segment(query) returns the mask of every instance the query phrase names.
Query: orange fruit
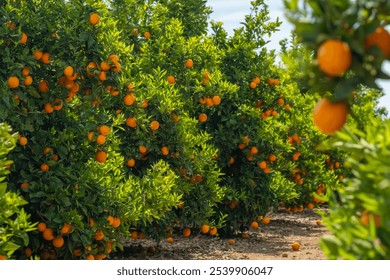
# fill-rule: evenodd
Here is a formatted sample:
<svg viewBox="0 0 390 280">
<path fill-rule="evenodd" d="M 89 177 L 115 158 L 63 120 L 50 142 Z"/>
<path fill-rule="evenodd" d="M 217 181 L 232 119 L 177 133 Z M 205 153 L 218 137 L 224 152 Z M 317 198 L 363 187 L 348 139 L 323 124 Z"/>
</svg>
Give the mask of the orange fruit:
<svg viewBox="0 0 390 280">
<path fill-rule="evenodd" d="M 259 163 L 258 166 L 260 169 L 264 169 L 267 168 L 267 164 L 266 161 L 263 161 Z"/>
<path fill-rule="evenodd" d="M 253 154 L 257 154 L 258 152 L 258 148 L 254 146 L 252 146 L 250 150 L 250 153 Z"/>
<path fill-rule="evenodd" d="M 276 157 L 274 154 L 272 154 L 269 156 L 269 160 L 272 162 L 276 161 L 277 158 Z"/>
<path fill-rule="evenodd" d="M 108 58 L 110 58 L 108 59 L 114 63 L 116 62 L 117 64 L 119 61 L 119 57 L 115 54 L 110 54 Z"/>
<path fill-rule="evenodd" d="M 201 123 L 202 121 L 202 123 L 207 121 L 207 117 L 208 118 L 206 114 L 205 113 L 201 113 L 198 118 Z"/>
<path fill-rule="evenodd" d="M 37 50 L 33 52 L 33 54 L 36 60 L 40 60 L 42 58 L 43 54 L 44 53 L 40 50 Z"/>
<path fill-rule="evenodd" d="M 31 185 L 27 182 L 24 182 L 20 184 L 20 187 L 24 189 L 26 189 Z"/>
<path fill-rule="evenodd" d="M 234 245 L 235 244 L 235 240 L 231 239 L 228 241 L 229 246 L 230 245 Z"/>
<path fill-rule="evenodd" d="M 124 96 L 123 101 L 126 104 L 124 105 L 130 106 L 134 104 L 135 100 L 135 96 L 132 94 L 128 94 Z"/>
<path fill-rule="evenodd" d="M 106 136 L 110 133 L 110 128 L 108 126 L 104 125 L 103 125 L 99 127 L 99 131 L 101 135 Z"/>
<path fill-rule="evenodd" d="M 206 99 L 206 106 L 209 107 L 213 106 L 214 104 L 212 98 L 208 97 Z"/>
<path fill-rule="evenodd" d="M 46 224 L 42 222 L 40 222 L 37 227 L 37 228 L 39 232 L 44 232 L 46 228 Z"/>
<path fill-rule="evenodd" d="M 106 72 L 105 71 L 101 71 L 98 75 L 99 80 L 101 81 L 105 81 L 107 79 Z"/>
<path fill-rule="evenodd" d="M 376 46 L 381 50 L 385 58 L 389 59 L 390 57 L 390 35 L 388 31 L 386 30 L 384 26 L 379 26 L 381 27 L 376 28 L 376 30 L 367 36 L 366 35 L 365 42 L 365 47 L 368 51 L 371 47 Z"/>
<path fill-rule="evenodd" d="M 113 62 L 114 64 L 111 69 L 113 72 L 120 72 L 121 70 L 121 65 L 117 62 Z"/>
<path fill-rule="evenodd" d="M 169 150 L 168 147 L 164 146 L 161 148 L 161 151 L 162 155 L 167 156 L 169 154 Z"/>
<path fill-rule="evenodd" d="M 234 157 L 230 157 L 229 162 L 229 164 L 234 164 L 235 160 Z"/>
<path fill-rule="evenodd" d="M 3 255 L 0 255 L 0 260 L 7 260 L 7 256 Z"/>
<path fill-rule="evenodd" d="M 44 52 L 46 53 L 43 53 L 41 58 L 42 62 L 42 63 L 46 64 L 50 64 L 51 62 L 50 57 L 50 53 Z"/>
<path fill-rule="evenodd" d="M 106 143 L 106 139 L 104 135 L 100 135 L 96 138 L 96 142 L 98 145 L 102 145 Z"/>
<path fill-rule="evenodd" d="M 104 233 L 100 230 L 96 230 L 94 237 L 94 239 L 98 241 L 103 239 L 104 237 Z"/>
<path fill-rule="evenodd" d="M 149 105 L 147 100 L 143 100 L 141 106 L 141 108 L 146 109 L 148 106 Z"/>
<path fill-rule="evenodd" d="M 218 231 L 216 227 L 211 227 L 209 233 L 210 235 L 214 236 L 217 234 L 217 230 Z"/>
<path fill-rule="evenodd" d="M 147 147 L 143 146 L 142 144 L 140 147 L 139 145 L 139 151 L 141 154 L 145 154 L 148 150 Z"/>
<path fill-rule="evenodd" d="M 221 102 L 221 98 L 218 96 L 213 96 L 212 99 L 213 104 L 215 105 L 219 105 Z"/>
<path fill-rule="evenodd" d="M 50 113 L 51 113 L 55 110 L 54 109 L 50 103 L 49 102 L 45 104 L 44 107 L 45 112 Z"/>
<path fill-rule="evenodd" d="M 54 247 L 56 248 L 60 248 L 64 245 L 64 241 L 63 237 L 59 236 L 55 238 L 52 241 Z"/>
<path fill-rule="evenodd" d="M 82 252 L 83 251 L 79 248 L 75 248 L 74 250 L 73 248 L 73 255 L 77 257 L 81 256 Z"/>
<path fill-rule="evenodd" d="M 89 23 L 93 26 L 97 25 L 99 23 L 100 19 L 99 15 L 95 13 L 91 13 L 93 14 L 90 14 L 89 19 Z"/>
<path fill-rule="evenodd" d="M 172 85 L 175 83 L 175 78 L 172 76 L 168 76 L 167 79 L 168 83 Z"/>
<path fill-rule="evenodd" d="M 108 216 L 107 219 L 109 225 L 110 225 L 111 227 L 114 222 L 114 217 L 112 216 Z"/>
<path fill-rule="evenodd" d="M 257 221 L 252 221 L 251 223 L 251 227 L 255 229 L 258 229 L 259 225 Z"/>
<path fill-rule="evenodd" d="M 277 103 L 278 103 L 279 106 L 283 106 L 285 101 L 284 100 L 283 98 L 279 98 Z"/>
<path fill-rule="evenodd" d="M 68 66 L 64 69 L 63 74 L 67 77 L 73 76 L 74 72 L 74 70 L 72 66 Z"/>
<path fill-rule="evenodd" d="M 256 76 L 253 80 L 253 82 L 254 82 L 257 84 L 255 85 L 259 85 L 261 81 L 259 77 Z"/>
<path fill-rule="evenodd" d="M 300 244 L 298 242 L 294 242 L 292 245 L 292 249 L 295 251 L 298 251 L 300 248 Z"/>
<path fill-rule="evenodd" d="M 28 141 L 27 138 L 22 136 L 21 138 L 20 136 L 19 143 L 22 147 L 23 146 L 27 145 Z"/>
<path fill-rule="evenodd" d="M 348 107 L 347 103 L 343 102 L 339 102 L 335 103 L 331 102 L 328 98 L 322 98 L 317 104 L 314 109 L 313 114 L 313 121 L 317 128 L 322 132 L 326 134 L 330 134 L 334 133 L 342 128 L 346 122 L 348 113 Z"/>
<path fill-rule="evenodd" d="M 100 64 L 100 66 L 101 70 L 106 71 L 110 70 L 111 67 L 109 63 L 105 61 L 102 61 Z"/>
<path fill-rule="evenodd" d="M 26 44 L 28 39 L 28 36 L 23 32 L 22 31 L 22 36 L 20 42 L 20 44 Z"/>
<path fill-rule="evenodd" d="M 150 123 L 150 127 L 152 131 L 158 130 L 160 125 L 158 121 L 155 120 Z"/>
<path fill-rule="evenodd" d="M 381 220 L 380 216 L 377 214 L 373 214 L 369 212 L 366 210 L 365 209 L 361 215 L 360 220 L 360 221 L 364 226 L 368 226 L 369 225 L 372 218 L 374 219 L 374 223 L 377 228 L 381 226 L 382 223 Z"/>
<path fill-rule="evenodd" d="M 97 64 L 95 62 L 91 61 L 89 62 L 88 63 L 86 69 L 88 76 L 93 76 L 94 74 L 95 69 L 97 69 Z"/>
<path fill-rule="evenodd" d="M 17 77 L 13 76 L 12 76 L 10 77 L 9 77 L 7 82 L 9 86 L 9 87 L 13 89 L 18 87 L 19 85 L 19 79 Z"/>
<path fill-rule="evenodd" d="M 107 153 L 103 151 L 98 151 L 95 156 L 97 161 L 100 163 L 104 163 L 107 159 Z"/>
<path fill-rule="evenodd" d="M 62 109 L 63 105 L 62 101 L 60 99 L 56 98 L 54 101 L 54 107 L 53 105 L 54 110 L 58 111 Z"/>
<path fill-rule="evenodd" d="M 166 243 L 170 243 L 170 244 L 174 242 L 174 241 L 172 237 L 168 237 L 166 241 L 168 242 Z"/>
<path fill-rule="evenodd" d="M 257 86 L 257 84 L 253 81 L 251 82 L 250 82 L 249 86 L 251 89 L 255 89 Z"/>
<path fill-rule="evenodd" d="M 38 90 L 43 93 L 45 93 L 49 90 L 49 86 L 47 81 L 45 80 L 41 80 L 38 86 Z"/>
<path fill-rule="evenodd" d="M 63 227 L 61 228 L 60 233 L 63 234 L 67 234 L 69 233 L 71 229 L 71 225 L 66 223 L 65 223 Z"/>
<path fill-rule="evenodd" d="M 94 218 L 90 217 L 92 218 L 89 218 L 89 223 L 90 227 L 93 227 L 95 223 Z"/>
<path fill-rule="evenodd" d="M 23 70 L 22 68 L 22 75 L 25 77 L 29 75 L 30 71 L 28 67 L 27 66 L 24 66 Z"/>
<path fill-rule="evenodd" d="M 32 250 L 30 248 L 26 248 L 24 252 L 26 256 L 26 257 L 30 257 L 32 253 Z"/>
<path fill-rule="evenodd" d="M 314 204 L 310 202 L 310 203 L 307 204 L 306 208 L 310 210 L 314 209 L 315 205 Z"/>
<path fill-rule="evenodd" d="M 262 219 L 262 223 L 265 225 L 269 224 L 270 222 L 270 218 L 266 216 Z"/>
<path fill-rule="evenodd" d="M 184 228 L 183 230 L 183 234 L 185 237 L 189 237 L 191 234 L 191 230 L 188 228 Z"/>
<path fill-rule="evenodd" d="M 249 238 L 249 234 L 247 232 L 243 232 L 241 235 L 242 238 L 244 239 L 248 239 Z"/>
<path fill-rule="evenodd" d="M 316 220 L 316 224 L 319 225 L 323 224 L 322 223 L 322 221 L 320 220 Z"/>
<path fill-rule="evenodd" d="M 46 228 L 43 232 L 43 238 L 48 241 L 50 241 L 54 239 L 53 233 L 53 229 L 51 228 Z"/>
<path fill-rule="evenodd" d="M 136 162 L 135 159 L 129 159 L 126 164 L 128 167 L 134 167 Z"/>
<path fill-rule="evenodd" d="M 185 63 L 185 67 L 188 68 L 192 68 L 193 66 L 193 60 L 191 59 L 187 59 Z"/>
<path fill-rule="evenodd" d="M 95 141 L 94 138 L 94 132 L 92 131 L 88 133 L 87 137 L 89 141 Z"/>
<path fill-rule="evenodd" d="M 271 171 L 272 170 L 268 167 L 267 167 L 263 169 L 263 172 L 266 174 L 270 173 Z"/>
<path fill-rule="evenodd" d="M 114 217 L 114 221 L 113 222 L 112 227 L 116 228 L 120 226 L 121 222 L 120 218 L 118 217 Z"/>
<path fill-rule="evenodd" d="M 137 121 L 135 117 L 128 117 L 126 120 L 126 125 L 130 127 L 135 128 L 137 127 Z"/>
<path fill-rule="evenodd" d="M 31 76 L 26 76 L 24 82 L 22 83 L 26 86 L 30 86 L 32 84 L 33 80 Z"/>
<path fill-rule="evenodd" d="M 86 257 L 86 260 L 95 260 L 94 256 L 92 254 L 88 254 Z"/>
<path fill-rule="evenodd" d="M 147 31 L 145 32 L 144 33 L 144 38 L 149 39 L 151 38 L 151 33 Z"/>
<path fill-rule="evenodd" d="M 46 163 L 42 163 L 44 164 L 41 164 L 40 169 L 42 172 L 47 172 L 49 169 L 49 167 Z"/>
<path fill-rule="evenodd" d="M 201 226 L 201 231 L 203 234 L 207 234 L 209 232 L 210 228 L 208 225 L 204 224 Z"/>
<path fill-rule="evenodd" d="M 321 44 L 317 51 L 317 60 L 319 68 L 326 74 L 332 77 L 336 77 L 340 76 L 344 73 L 349 70 L 352 62 L 352 56 L 351 51 L 347 43 L 339 40 L 329 39 Z"/>
</svg>

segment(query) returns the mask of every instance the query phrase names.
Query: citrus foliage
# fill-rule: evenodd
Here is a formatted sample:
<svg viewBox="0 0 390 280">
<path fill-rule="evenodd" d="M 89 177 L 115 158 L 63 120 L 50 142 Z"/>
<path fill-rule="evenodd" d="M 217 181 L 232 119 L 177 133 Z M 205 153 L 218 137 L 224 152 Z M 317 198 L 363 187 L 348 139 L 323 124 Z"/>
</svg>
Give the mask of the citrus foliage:
<svg viewBox="0 0 390 280">
<path fill-rule="evenodd" d="M 329 258 L 335 259 L 339 258 L 348 259 L 389 259 L 389 198 L 390 194 L 389 189 L 389 148 L 390 124 L 389 119 L 383 123 L 383 119 L 373 119 L 369 126 L 364 127 L 366 132 L 352 133 L 348 130 L 338 133 L 331 146 L 351 154 L 344 164 L 352 170 L 353 176 L 345 180 L 345 187 L 340 189 L 340 203 L 332 203 L 330 215 L 324 219 L 328 227 L 333 232 L 333 236 L 322 238 L 322 247 Z"/>
<path fill-rule="evenodd" d="M 35 229 L 34 225 L 30 221 L 30 215 L 25 212 L 23 206 L 27 203 L 17 192 L 7 191 L 7 182 L 5 180 L 7 174 L 9 174 L 9 167 L 13 162 L 7 159 L 8 153 L 15 147 L 16 141 L 16 137 L 11 136 L 9 126 L 0 123 L 0 203 L 0 259 L 4 259 L 11 258 L 15 251 L 28 245 L 29 243 L 29 235 L 26 233 Z M 26 253 L 31 255 L 31 249 L 27 249 Z"/>
</svg>

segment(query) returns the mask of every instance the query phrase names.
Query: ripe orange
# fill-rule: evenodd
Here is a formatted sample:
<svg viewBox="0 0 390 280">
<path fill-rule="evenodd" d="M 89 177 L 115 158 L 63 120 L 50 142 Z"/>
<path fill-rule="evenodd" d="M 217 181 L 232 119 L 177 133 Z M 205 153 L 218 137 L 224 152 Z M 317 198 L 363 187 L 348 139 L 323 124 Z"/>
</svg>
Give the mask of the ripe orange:
<svg viewBox="0 0 390 280">
<path fill-rule="evenodd" d="M 231 239 L 228 241 L 229 246 L 230 245 L 234 245 L 235 244 L 235 240 Z"/>
<path fill-rule="evenodd" d="M 251 223 L 251 227 L 255 229 L 258 229 L 259 225 L 257 221 L 252 221 Z"/>
<path fill-rule="evenodd" d="M 229 162 L 230 164 L 234 164 L 235 161 L 234 157 L 230 157 Z"/>
<path fill-rule="evenodd" d="M 316 224 L 319 225 L 323 224 L 322 223 L 322 221 L 320 220 L 316 220 Z"/>
<path fill-rule="evenodd" d="M 326 134 L 330 134 L 334 133 L 339 130 L 343 127 L 347 119 L 348 111 L 348 107 L 347 103 L 343 102 L 339 102 L 335 103 L 331 102 L 328 98 L 322 98 L 317 104 L 314 109 L 313 114 L 313 119 L 314 123 L 320 131 Z"/>
<path fill-rule="evenodd" d="M 149 105 L 147 100 L 143 100 L 141 106 L 141 108 L 146 109 L 148 106 Z"/>
<path fill-rule="evenodd" d="M 7 260 L 7 256 L 3 255 L 0 255 L 0 260 Z"/>
<path fill-rule="evenodd" d="M 266 216 L 262 219 L 262 223 L 265 225 L 269 224 L 270 222 L 270 218 Z"/>
<path fill-rule="evenodd" d="M 56 98 L 54 101 L 54 107 L 53 105 L 54 110 L 58 111 L 62 109 L 63 105 L 63 103 L 60 99 Z"/>
<path fill-rule="evenodd" d="M 52 242 L 54 247 L 56 248 L 60 248 L 64 245 L 64 241 L 63 237 L 59 236 L 55 238 L 54 238 Z"/>
<path fill-rule="evenodd" d="M 198 118 L 201 123 L 202 121 L 202 123 L 207 121 L 207 117 L 208 118 L 206 114 L 205 113 L 201 113 Z"/>
<path fill-rule="evenodd" d="M 168 237 L 167 239 L 167 243 L 171 243 L 170 244 L 174 242 L 173 238 L 172 237 Z"/>
<path fill-rule="evenodd" d="M 218 96 L 213 96 L 212 99 L 213 104 L 215 105 L 219 105 L 221 102 L 221 98 Z"/>
<path fill-rule="evenodd" d="M 42 163 L 44 164 L 41 164 L 40 169 L 42 172 L 47 172 L 49 169 L 49 167 L 46 163 Z"/>
<path fill-rule="evenodd" d="M 126 120 L 126 125 L 130 127 L 135 128 L 137 127 L 137 121 L 135 117 L 128 117 Z"/>
<path fill-rule="evenodd" d="M 135 96 L 132 94 L 128 94 L 124 96 L 123 101 L 126 104 L 124 105 L 130 106 L 134 104 L 135 100 Z"/>
<path fill-rule="evenodd" d="M 258 166 L 260 169 L 264 169 L 267 168 L 267 163 L 264 161 L 263 161 L 259 163 Z"/>
<path fill-rule="evenodd" d="M 107 153 L 103 151 L 98 151 L 95 156 L 97 161 L 100 163 L 104 163 L 107 159 Z"/>
<path fill-rule="evenodd" d="M 68 77 L 73 76 L 74 72 L 74 70 L 72 66 L 67 66 L 64 70 L 63 72 L 66 77 Z"/>
<path fill-rule="evenodd" d="M 214 236 L 217 234 L 217 230 L 218 231 L 216 227 L 211 227 L 209 233 L 210 235 Z"/>
<path fill-rule="evenodd" d="M 86 257 L 86 260 L 95 260 L 94 256 L 92 254 L 88 254 Z"/>
<path fill-rule="evenodd" d="M 315 205 L 314 204 L 310 202 L 310 203 L 307 204 L 306 208 L 310 210 L 314 209 Z"/>
<path fill-rule="evenodd" d="M 110 132 L 110 127 L 106 126 L 107 125 L 103 125 L 99 127 L 99 133 L 103 136 L 107 136 Z"/>
<path fill-rule="evenodd" d="M 28 141 L 28 139 L 27 138 L 22 136 L 21 138 L 20 136 L 19 143 L 22 147 L 23 146 L 27 145 Z"/>
<path fill-rule="evenodd" d="M 33 54 L 36 60 L 40 60 L 42 58 L 43 54 L 44 53 L 40 50 L 37 50 L 33 52 Z"/>
<path fill-rule="evenodd" d="M 94 239 L 98 241 L 103 239 L 104 237 L 104 233 L 100 230 L 96 230 L 94 237 Z"/>
<path fill-rule="evenodd" d="M 43 238 L 48 241 L 50 241 L 54 239 L 53 233 L 53 229 L 51 228 L 46 228 L 43 232 Z"/>
<path fill-rule="evenodd" d="M 98 145 L 102 145 L 106 143 L 106 139 L 104 135 L 99 135 L 96 139 L 96 141 Z"/>
<path fill-rule="evenodd" d="M 93 227 L 95 223 L 94 218 L 90 217 L 92 218 L 89 218 L 89 223 L 90 227 Z"/>
<path fill-rule="evenodd" d="M 150 127 L 152 131 L 158 130 L 160 125 L 158 121 L 155 120 L 150 123 Z"/>
<path fill-rule="evenodd" d="M 105 61 L 103 61 L 100 63 L 100 67 L 102 71 L 109 71 L 111 67 L 109 63 Z"/>
<path fill-rule="evenodd" d="M 71 229 L 71 225 L 66 223 L 65 223 L 63 227 L 61 228 L 60 233 L 63 234 L 67 234 L 69 233 Z"/>
<path fill-rule="evenodd" d="M 23 70 L 22 68 L 22 75 L 25 77 L 29 75 L 30 71 L 28 67 L 27 66 L 24 66 Z"/>
<path fill-rule="evenodd" d="M 24 252 L 25 252 L 26 257 L 30 257 L 32 253 L 32 250 L 30 248 L 26 248 Z"/>
<path fill-rule="evenodd" d="M 26 86 L 30 86 L 32 84 L 33 80 L 31 76 L 26 76 L 24 82 L 22 83 Z"/>
<path fill-rule="evenodd" d="M 272 162 L 276 161 L 277 158 L 276 157 L 274 154 L 272 154 L 269 156 L 269 160 Z"/>
<path fill-rule="evenodd" d="M 206 99 L 206 106 L 209 107 L 213 106 L 214 104 L 212 98 L 208 97 Z"/>
<path fill-rule="evenodd" d="M 191 59 L 187 59 L 185 63 L 185 67 L 188 68 L 192 68 L 193 66 L 193 60 Z"/>
<path fill-rule="evenodd" d="M 300 244 L 298 242 L 294 242 L 292 245 L 292 249 L 295 251 L 298 251 L 300 248 Z"/>
<path fill-rule="evenodd" d="M 372 33 L 368 35 L 365 39 L 365 46 L 366 50 L 370 49 L 371 47 L 376 46 L 381 50 L 385 58 L 389 59 L 390 57 L 390 35 L 388 31 L 383 27 L 385 26 L 380 26 Z"/>
<path fill-rule="evenodd" d="M 113 72 L 120 72 L 121 70 L 121 65 L 117 62 L 113 62 L 114 64 L 111 69 Z"/>
<path fill-rule="evenodd" d="M 42 222 L 40 222 L 37 227 L 37 228 L 39 232 L 44 232 L 46 228 L 46 224 Z"/>
<path fill-rule="evenodd" d="M 49 102 L 45 104 L 44 107 L 45 112 L 50 113 L 51 113 L 55 110 L 54 109 L 50 103 Z"/>
<path fill-rule="evenodd" d="M 242 238 L 244 239 L 248 239 L 249 238 L 249 234 L 247 232 L 243 232 L 241 235 Z"/>
<path fill-rule="evenodd" d="M 283 106 L 285 102 L 283 98 L 279 98 L 278 100 L 278 104 L 279 106 Z"/>
<path fill-rule="evenodd" d="M 91 61 L 89 62 L 88 63 L 86 69 L 88 76 L 93 76 L 95 71 L 96 68 L 97 70 L 97 64 L 95 62 Z"/>
<path fill-rule="evenodd" d="M 98 75 L 99 80 L 101 81 L 105 81 L 107 79 L 106 72 L 105 71 L 101 71 Z"/>
<path fill-rule="evenodd" d="M 258 153 L 258 148 L 254 146 L 252 146 L 250 150 L 250 153 L 254 155 Z"/>
<path fill-rule="evenodd" d="M 256 82 L 252 81 L 253 82 L 250 82 L 249 86 L 251 89 L 255 89 L 257 86 Z"/>
<path fill-rule="evenodd" d="M 151 33 L 147 31 L 145 32 L 144 33 L 144 38 L 149 39 L 151 38 Z"/>
<path fill-rule="evenodd" d="M 259 85 L 261 81 L 259 77 L 255 76 L 257 77 L 253 78 L 253 82 L 257 83 L 255 84 L 258 85 Z"/>
<path fill-rule="evenodd" d="M 95 13 L 91 13 L 93 14 L 90 14 L 89 19 L 89 23 L 93 26 L 97 25 L 99 23 L 100 19 L 99 15 Z"/>
<path fill-rule="evenodd" d="M 143 146 L 142 144 L 140 147 L 139 145 L 139 151 L 141 154 L 145 154 L 148 150 L 147 147 Z"/>
<path fill-rule="evenodd" d="M 352 60 L 352 56 L 351 51 L 347 43 L 339 40 L 329 39 L 331 40 L 327 40 L 321 44 L 317 51 L 317 59 L 319 67 L 324 73 L 330 76 L 335 77 L 341 76 L 345 72 L 349 70 Z"/>
<path fill-rule="evenodd" d="M 50 57 L 50 53 L 44 52 L 46 53 L 43 53 L 41 58 L 42 62 L 42 63 L 46 64 L 50 64 L 51 62 Z"/>
<path fill-rule="evenodd" d="M 172 85 L 175 83 L 175 78 L 172 76 L 168 76 L 167 79 L 168 83 Z"/>
<path fill-rule="evenodd" d="M 45 80 L 41 80 L 38 86 L 39 91 L 43 93 L 45 93 L 49 90 L 49 86 L 47 81 Z"/>
<path fill-rule="evenodd" d="M 27 182 L 24 182 L 20 184 L 20 187 L 24 189 L 26 189 L 31 185 Z"/>
<path fill-rule="evenodd" d="M 110 225 L 111 227 L 114 222 L 114 217 L 112 216 L 108 216 L 107 219 L 109 225 Z"/>
<path fill-rule="evenodd" d="M 360 220 L 360 221 L 364 226 L 368 226 L 369 225 L 372 218 L 374 219 L 374 223 L 377 228 L 381 226 L 382 223 L 381 220 L 380 216 L 377 214 L 373 214 L 369 212 L 366 210 L 365 209 L 361 215 Z"/>
<path fill-rule="evenodd" d="M 21 43 L 22 45 L 27 43 L 28 37 L 24 32 L 22 32 L 22 36 L 20 41 L 20 45 Z"/>
<path fill-rule="evenodd" d="M 203 234 L 207 234 L 209 232 L 210 228 L 208 225 L 204 224 L 201 226 L 201 231 Z"/>
<path fill-rule="evenodd" d="M 18 87 L 19 85 L 19 79 L 17 77 L 13 76 L 11 77 L 9 77 L 7 82 L 10 88 L 14 88 L 13 89 Z"/>
<path fill-rule="evenodd" d="M 135 159 L 131 158 L 133 159 L 129 159 L 126 164 L 128 167 L 134 167 L 136 162 Z"/>
<path fill-rule="evenodd" d="M 110 54 L 108 58 L 110 58 L 108 59 L 114 63 L 118 63 L 119 61 L 119 57 L 115 54 Z"/>
<path fill-rule="evenodd" d="M 120 218 L 118 217 L 114 217 L 114 221 L 113 222 L 112 227 L 116 228 L 120 226 L 121 222 Z"/>
<path fill-rule="evenodd" d="M 169 154 L 169 150 L 168 147 L 164 146 L 161 148 L 161 151 L 162 155 L 167 156 Z"/>
<path fill-rule="evenodd" d="M 188 228 L 184 228 L 183 230 L 183 234 L 185 237 L 189 237 L 191 234 L 191 230 Z"/>
</svg>

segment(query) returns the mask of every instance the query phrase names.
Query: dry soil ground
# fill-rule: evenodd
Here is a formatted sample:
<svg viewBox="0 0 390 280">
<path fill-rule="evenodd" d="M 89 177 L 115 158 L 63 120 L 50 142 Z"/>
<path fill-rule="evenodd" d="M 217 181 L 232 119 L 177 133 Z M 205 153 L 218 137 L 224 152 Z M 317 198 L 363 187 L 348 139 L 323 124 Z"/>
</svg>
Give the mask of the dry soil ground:
<svg viewBox="0 0 390 280">
<path fill-rule="evenodd" d="M 321 217 L 312 211 L 304 211 L 303 213 L 295 214 L 288 214 L 280 212 L 270 215 L 271 223 L 266 226 L 262 226 L 259 230 L 250 232 L 250 238 L 244 239 L 238 237 L 234 238 L 235 244 L 230 246 L 227 239 L 223 239 L 200 235 L 193 235 L 190 237 L 174 236 L 174 243 L 170 244 L 164 241 L 157 245 L 156 242 L 149 240 L 130 240 L 126 241 L 124 251 L 116 254 L 113 259 L 167 260 L 171 259 L 184 260 L 259 260 L 263 259 L 270 260 L 286 259 L 297 260 L 319 260 L 326 259 L 319 246 L 320 237 L 327 233 L 326 228 L 322 225 L 317 225 L 316 222 Z M 302 245 L 299 251 L 292 251 L 291 244 L 296 241 Z"/>
</svg>

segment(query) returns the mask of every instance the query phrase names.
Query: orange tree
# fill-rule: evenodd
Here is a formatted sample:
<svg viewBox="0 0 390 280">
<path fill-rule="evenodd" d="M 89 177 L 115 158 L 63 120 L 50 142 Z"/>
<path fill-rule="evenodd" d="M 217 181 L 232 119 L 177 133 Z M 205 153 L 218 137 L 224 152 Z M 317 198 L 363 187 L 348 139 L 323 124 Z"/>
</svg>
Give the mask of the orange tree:
<svg viewBox="0 0 390 280">
<path fill-rule="evenodd" d="M 326 254 L 331 258 L 362 259 L 388 258 L 388 215 L 384 201 L 388 200 L 386 172 L 379 168 L 375 159 L 384 160 L 387 151 L 381 135 L 387 132 L 387 124 L 383 122 L 385 110 L 376 108 L 379 92 L 366 87 L 377 88 L 376 78 L 390 79 L 382 70 L 383 62 L 389 59 L 390 36 L 386 28 L 389 22 L 388 12 L 390 8 L 388 1 L 284 1 L 288 17 L 294 24 L 296 33 L 308 50 L 314 51 L 315 59 L 308 63 L 303 63 L 302 75 L 297 77 L 303 90 L 314 90 L 322 92 L 327 96 L 318 103 L 313 113 L 314 124 L 324 133 L 332 134 L 342 128 L 349 113 L 353 118 L 346 130 L 336 134 L 331 141 L 332 153 L 343 153 L 346 158 L 345 167 L 348 172 L 348 177 L 343 183 L 338 196 L 331 195 L 329 216 L 325 220 L 335 236 L 322 239 L 322 244 Z M 386 169 L 387 163 L 384 161 L 379 164 Z M 365 150 L 365 145 L 373 147 Z M 307 6 L 301 6 L 302 2 Z"/>
</svg>

